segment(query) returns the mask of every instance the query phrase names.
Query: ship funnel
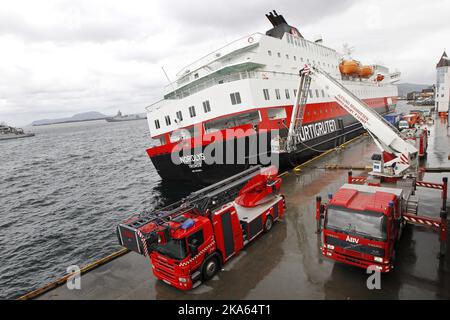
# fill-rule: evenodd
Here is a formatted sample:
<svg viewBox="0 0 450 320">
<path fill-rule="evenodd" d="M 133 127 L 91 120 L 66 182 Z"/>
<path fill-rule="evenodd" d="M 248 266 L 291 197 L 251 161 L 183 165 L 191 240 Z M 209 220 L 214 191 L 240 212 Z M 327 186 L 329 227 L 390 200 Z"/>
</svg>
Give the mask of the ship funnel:
<svg viewBox="0 0 450 320">
<path fill-rule="evenodd" d="M 287 23 L 283 16 L 278 14 L 274 9 L 271 13 L 270 11 L 268 15 L 267 13 L 266 16 L 273 26 L 275 27 L 279 26 L 283 24 L 287 24 Z"/>
<path fill-rule="evenodd" d="M 283 16 L 278 14 L 274 9 L 273 11 L 266 14 L 267 19 L 269 20 L 273 27 L 273 28 L 267 31 L 266 35 L 281 39 L 284 35 L 285 33 L 289 33 L 295 36 L 303 38 L 302 36 L 297 29 L 297 28 L 290 26 L 286 21 Z"/>
</svg>

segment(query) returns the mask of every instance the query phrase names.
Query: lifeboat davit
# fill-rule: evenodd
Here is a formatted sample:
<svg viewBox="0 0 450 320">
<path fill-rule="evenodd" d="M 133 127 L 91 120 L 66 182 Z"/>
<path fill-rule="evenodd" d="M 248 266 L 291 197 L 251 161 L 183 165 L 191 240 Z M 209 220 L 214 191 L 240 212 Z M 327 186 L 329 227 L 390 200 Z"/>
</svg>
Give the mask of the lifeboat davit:
<svg viewBox="0 0 450 320">
<path fill-rule="evenodd" d="M 383 75 L 379 74 L 378 74 L 376 78 L 376 81 L 380 82 L 383 81 L 384 77 Z"/>
<path fill-rule="evenodd" d="M 362 66 L 359 71 L 359 73 L 358 75 L 363 78 L 368 78 L 372 76 L 373 75 L 373 71 L 372 67 L 368 66 Z"/>
<path fill-rule="evenodd" d="M 360 69 L 360 63 L 354 60 L 345 60 L 340 63 L 339 67 L 340 73 L 347 76 L 358 75 L 359 75 Z"/>
</svg>

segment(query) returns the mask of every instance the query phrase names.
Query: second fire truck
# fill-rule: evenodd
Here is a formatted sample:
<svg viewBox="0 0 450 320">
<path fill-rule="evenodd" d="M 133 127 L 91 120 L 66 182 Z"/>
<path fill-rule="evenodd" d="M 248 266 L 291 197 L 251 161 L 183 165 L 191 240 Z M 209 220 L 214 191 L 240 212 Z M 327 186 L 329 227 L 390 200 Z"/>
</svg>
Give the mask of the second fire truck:
<svg viewBox="0 0 450 320">
<path fill-rule="evenodd" d="M 303 114 L 303 108 L 306 103 L 310 81 L 320 86 L 348 112 L 358 120 L 368 132 L 383 153 L 372 155 L 373 165 L 369 177 L 355 177 L 349 172 L 348 183 L 343 185 L 334 195 L 330 194 L 328 204 L 322 204 L 322 199 L 318 196 L 316 204 L 316 218 L 318 222 L 318 232 L 322 231 L 323 236 L 321 249 L 324 256 L 337 261 L 364 268 L 373 266 L 382 272 L 389 272 L 394 266 L 398 242 L 404 226 L 409 223 L 431 228 L 439 233 L 440 247 L 440 257 L 445 253 L 447 218 L 447 178 L 443 178 L 442 183 L 418 181 L 419 170 L 418 157 L 426 155 L 428 129 L 413 128 L 400 132 L 347 89 L 325 72 L 315 67 L 306 66 L 301 72 L 301 79 L 288 138 L 288 143 L 295 139 L 295 132 L 301 125 Z M 442 204 L 439 218 L 418 215 L 418 199 L 415 193 L 417 187 L 432 188 L 441 192 Z M 323 220 L 323 230 L 320 229 Z"/>
</svg>

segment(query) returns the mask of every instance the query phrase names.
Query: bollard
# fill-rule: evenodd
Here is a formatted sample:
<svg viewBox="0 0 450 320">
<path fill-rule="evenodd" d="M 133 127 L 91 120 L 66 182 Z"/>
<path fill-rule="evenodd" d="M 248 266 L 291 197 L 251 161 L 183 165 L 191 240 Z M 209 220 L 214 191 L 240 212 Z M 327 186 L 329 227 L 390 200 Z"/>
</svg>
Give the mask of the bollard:
<svg viewBox="0 0 450 320">
<path fill-rule="evenodd" d="M 319 234 L 321 231 L 321 198 L 322 197 L 318 196 L 316 198 L 316 234 Z"/>
<path fill-rule="evenodd" d="M 350 171 L 352 170 L 348 171 L 348 183 L 351 184 L 352 184 L 353 180 L 352 177 L 352 171 Z"/>
<path fill-rule="evenodd" d="M 445 211 L 441 211 L 441 216 L 440 235 L 439 239 L 440 241 L 440 252 L 439 257 L 441 258 L 445 256 L 446 250 L 446 239 L 447 219 L 447 212 Z"/>
<path fill-rule="evenodd" d="M 448 181 L 448 177 L 443 177 L 442 179 L 443 183 L 442 198 L 442 211 L 447 211 L 447 199 Z"/>
</svg>

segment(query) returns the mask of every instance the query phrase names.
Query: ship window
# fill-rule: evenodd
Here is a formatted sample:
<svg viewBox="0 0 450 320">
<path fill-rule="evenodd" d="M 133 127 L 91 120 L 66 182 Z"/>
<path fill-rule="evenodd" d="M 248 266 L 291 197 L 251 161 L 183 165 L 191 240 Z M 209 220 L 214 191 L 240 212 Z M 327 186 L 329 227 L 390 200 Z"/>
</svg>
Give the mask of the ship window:
<svg viewBox="0 0 450 320">
<path fill-rule="evenodd" d="M 206 133 L 210 133 L 247 124 L 253 125 L 257 124 L 260 120 L 259 111 L 252 111 L 248 112 L 216 119 L 205 123 L 204 128 Z"/>
<path fill-rule="evenodd" d="M 170 141 L 171 143 L 178 142 L 184 140 L 189 139 L 194 137 L 194 127 L 192 126 L 188 128 L 177 129 L 170 134 Z"/>
<path fill-rule="evenodd" d="M 315 89 L 316 97 L 319 98 L 319 93 L 318 89 Z"/>
<path fill-rule="evenodd" d="M 311 89 L 309 89 L 309 94 L 310 98 L 313 98 L 313 94 Z"/>
<path fill-rule="evenodd" d="M 263 89 L 263 92 L 265 100 L 270 100 L 269 91 L 268 89 Z"/>
<path fill-rule="evenodd" d="M 183 116 L 181 111 L 177 111 L 176 114 L 177 119 L 180 121 L 184 120 L 183 119 Z"/>
<path fill-rule="evenodd" d="M 195 73 L 194 76 L 195 80 L 196 79 L 199 77 L 198 73 Z"/>
<path fill-rule="evenodd" d="M 191 118 L 196 116 L 195 106 L 191 106 L 190 108 L 189 106 L 189 110 L 190 116 Z"/>
<path fill-rule="evenodd" d="M 285 119 L 286 117 L 286 110 L 283 108 L 271 108 L 267 110 L 268 117 L 270 120 Z"/>
<path fill-rule="evenodd" d="M 231 93 L 230 96 L 232 105 L 240 104 L 241 102 L 240 93 L 238 92 L 234 92 L 236 93 Z"/>
<path fill-rule="evenodd" d="M 203 102 L 203 108 L 205 113 L 206 113 L 211 111 L 210 104 L 209 100 L 207 100 Z"/>
<path fill-rule="evenodd" d="M 294 61 L 296 61 L 297 60 L 296 56 L 293 56 Z"/>
<path fill-rule="evenodd" d="M 285 93 L 286 99 L 290 99 L 290 96 L 289 89 L 285 89 Z"/>
<path fill-rule="evenodd" d="M 281 53 L 279 52 L 277 53 L 278 57 L 281 57 Z"/>
<path fill-rule="evenodd" d="M 281 99 L 280 90 L 279 89 L 275 89 L 276 100 L 277 98 L 278 100 Z"/>
<path fill-rule="evenodd" d="M 302 56 L 300 59 L 301 59 L 301 62 L 305 61 L 304 60 Z"/>
<path fill-rule="evenodd" d="M 150 143 L 152 147 L 157 147 L 165 144 L 165 140 L 164 136 L 160 136 L 162 137 L 152 138 Z"/>
<path fill-rule="evenodd" d="M 286 59 L 289 59 L 289 55 L 287 53 L 286 55 Z"/>
<path fill-rule="evenodd" d="M 292 90 L 294 91 L 294 95 L 296 98 L 297 94 L 297 89 Z"/>
<path fill-rule="evenodd" d="M 168 116 L 165 116 L 165 119 L 166 125 L 170 125 L 171 123 L 170 116 L 166 115 Z"/>
<path fill-rule="evenodd" d="M 160 128 L 160 124 L 159 120 L 155 120 L 154 122 L 155 124 L 155 128 L 158 129 Z"/>
<path fill-rule="evenodd" d="M 272 56 L 272 54 L 271 50 L 268 50 L 268 55 L 271 56 Z"/>
</svg>

